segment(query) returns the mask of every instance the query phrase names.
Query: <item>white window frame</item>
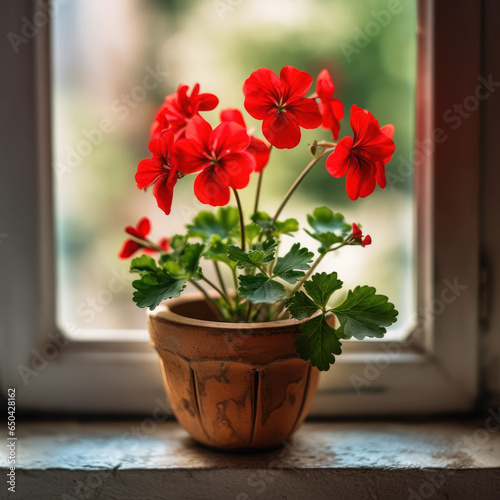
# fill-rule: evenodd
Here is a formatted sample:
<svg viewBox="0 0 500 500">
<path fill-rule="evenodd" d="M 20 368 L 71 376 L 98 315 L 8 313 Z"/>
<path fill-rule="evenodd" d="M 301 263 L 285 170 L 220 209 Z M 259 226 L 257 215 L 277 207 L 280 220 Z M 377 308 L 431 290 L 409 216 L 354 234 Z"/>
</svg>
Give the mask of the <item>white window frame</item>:
<svg viewBox="0 0 500 500">
<path fill-rule="evenodd" d="M 480 113 L 474 113 L 453 132 L 446 120 L 446 110 L 473 93 L 481 73 L 481 3 L 422 0 L 419 5 L 417 112 L 417 144 L 433 143 L 433 150 L 426 155 L 415 174 L 417 200 L 418 282 L 417 286 L 419 326 L 404 343 L 376 341 L 345 344 L 344 353 L 334 366 L 328 389 L 320 387 L 311 415 L 429 414 L 470 411 L 478 398 L 479 228 Z M 2 139 L 3 164 L 0 185 L 0 233 L 8 235 L 0 241 L 2 277 L 0 285 L 1 381 L 3 392 L 8 387 L 18 387 L 17 404 L 23 410 L 89 413 L 105 412 L 146 414 L 152 411 L 157 397 L 165 399 L 156 354 L 145 341 L 68 341 L 66 346 L 48 348 L 52 337 L 63 334 L 56 327 L 50 136 L 50 65 L 49 26 L 45 25 L 16 53 L 4 42 L 3 66 L 12 78 L 1 78 L 2 95 L 8 97 L 7 114 L 11 135 Z M 2 16 L 2 35 L 20 32 L 23 16 L 32 20 L 36 1 L 9 2 L 9 16 Z M 468 286 L 455 300 L 450 294 L 446 280 Z M 448 132 L 446 141 L 438 143 L 432 140 L 433 132 L 440 128 Z M 37 353 L 54 359 L 41 361 Z M 19 373 L 20 366 L 25 374 L 26 385 Z M 362 389 L 355 391 L 353 381 Z M 453 12 L 453 23 L 449 16 L 450 8 Z"/>
</svg>

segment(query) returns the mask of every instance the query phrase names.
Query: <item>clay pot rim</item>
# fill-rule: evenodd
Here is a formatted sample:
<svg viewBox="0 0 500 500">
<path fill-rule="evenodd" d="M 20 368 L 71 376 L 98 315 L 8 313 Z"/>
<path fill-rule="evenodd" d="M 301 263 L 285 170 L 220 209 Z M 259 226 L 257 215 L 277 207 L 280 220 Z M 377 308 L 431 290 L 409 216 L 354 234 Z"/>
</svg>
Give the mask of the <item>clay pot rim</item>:
<svg viewBox="0 0 500 500">
<path fill-rule="evenodd" d="M 152 311 L 148 309 L 146 312 L 151 319 L 169 322 L 191 327 L 195 326 L 219 330 L 254 330 L 261 330 L 264 334 L 265 330 L 289 328 L 295 330 L 310 317 L 303 320 L 299 320 L 292 318 L 267 322 L 249 323 L 239 323 L 215 321 L 192 318 L 178 314 L 172 311 L 168 304 L 175 305 L 192 302 L 204 302 L 203 294 L 196 292 L 192 292 L 176 298 L 167 300 L 161 303 L 156 309 Z M 314 316 L 321 313 L 318 311 Z"/>
</svg>

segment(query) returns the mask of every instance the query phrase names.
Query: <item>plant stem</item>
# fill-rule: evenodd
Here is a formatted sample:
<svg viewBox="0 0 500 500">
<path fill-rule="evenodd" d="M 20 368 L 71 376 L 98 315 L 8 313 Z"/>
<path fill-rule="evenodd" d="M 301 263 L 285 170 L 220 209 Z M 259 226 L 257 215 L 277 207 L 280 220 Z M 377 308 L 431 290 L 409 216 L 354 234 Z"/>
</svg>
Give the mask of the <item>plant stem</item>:
<svg viewBox="0 0 500 500">
<path fill-rule="evenodd" d="M 264 169 L 259 173 L 255 201 L 254 208 L 254 212 L 252 213 L 256 214 L 258 210 L 261 189 L 262 183 Z"/>
<path fill-rule="evenodd" d="M 216 291 L 217 291 L 227 304 L 231 307 L 231 303 L 227 295 L 218 287 L 205 276 L 202 276 L 202 280 L 204 281 Z"/>
<path fill-rule="evenodd" d="M 157 251 L 161 253 L 165 253 L 167 251 L 161 247 L 153 242 L 147 239 L 139 238 L 132 235 L 128 235 L 128 239 L 130 239 L 143 246 L 144 247 Z"/>
<path fill-rule="evenodd" d="M 320 155 L 313 159 L 305 168 L 295 181 L 290 188 L 281 204 L 275 214 L 272 220 L 273 225 L 277 219 L 296 190 L 305 178 L 318 162 L 322 158 L 328 154 L 330 154 L 336 148 L 332 147 L 330 148 L 325 148 Z"/>
<path fill-rule="evenodd" d="M 332 247 L 328 248 L 325 252 L 320 255 L 313 264 L 302 280 L 298 283 L 295 286 L 292 290 L 292 294 L 299 290 L 302 286 L 309 278 L 313 273 L 326 255 L 328 253 L 334 251 L 343 247 L 349 244 L 349 239 L 337 246 L 332 248 Z"/>
<path fill-rule="evenodd" d="M 245 322 L 248 323 L 249 321 L 250 316 L 252 309 L 253 304 L 250 302 L 248 302 L 247 312 L 246 313 Z"/>
<path fill-rule="evenodd" d="M 242 206 L 240 199 L 236 189 L 233 188 L 233 193 L 234 193 L 238 208 L 239 214 L 240 229 L 241 235 L 241 246 L 243 251 L 245 251 L 246 247 L 245 235 L 245 231 Z"/>
<path fill-rule="evenodd" d="M 227 291 L 221 272 L 220 268 L 217 261 L 213 260 L 212 262 L 213 262 L 214 269 L 218 279 L 218 281 L 223 292 L 228 296 Z"/>
<path fill-rule="evenodd" d="M 219 307 L 210 295 L 197 283 L 193 280 L 190 279 L 189 282 L 190 283 L 196 288 L 200 291 L 202 292 L 209 307 L 219 320 L 224 321 L 225 319 Z"/>
</svg>

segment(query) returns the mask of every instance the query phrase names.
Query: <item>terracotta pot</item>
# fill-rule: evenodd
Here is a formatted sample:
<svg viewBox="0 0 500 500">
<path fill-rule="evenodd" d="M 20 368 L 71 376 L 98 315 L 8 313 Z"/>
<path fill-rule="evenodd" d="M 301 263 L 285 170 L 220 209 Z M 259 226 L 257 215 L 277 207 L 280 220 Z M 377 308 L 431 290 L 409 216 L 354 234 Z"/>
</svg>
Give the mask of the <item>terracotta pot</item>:
<svg viewBox="0 0 500 500">
<path fill-rule="evenodd" d="M 193 438 L 207 446 L 228 450 L 269 448 L 280 444 L 294 433 L 306 417 L 316 390 L 319 371 L 297 356 L 294 342 L 299 334 L 299 322 L 291 319 L 265 323 L 225 323 L 213 321 L 211 312 L 201 297 L 192 295 L 166 302 L 148 315 L 148 328 L 152 344 L 158 352 L 166 390 L 176 417 Z"/>
</svg>

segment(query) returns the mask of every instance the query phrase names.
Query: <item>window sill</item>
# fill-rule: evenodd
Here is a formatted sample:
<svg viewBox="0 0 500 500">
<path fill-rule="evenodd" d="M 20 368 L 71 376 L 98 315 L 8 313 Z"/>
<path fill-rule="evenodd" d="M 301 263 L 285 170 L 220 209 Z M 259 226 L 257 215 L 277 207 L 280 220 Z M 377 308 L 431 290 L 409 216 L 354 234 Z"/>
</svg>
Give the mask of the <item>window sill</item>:
<svg viewBox="0 0 500 500">
<path fill-rule="evenodd" d="M 376 422 L 309 422 L 282 448 L 265 453 L 241 455 L 220 453 L 198 446 L 177 423 L 171 422 L 157 425 L 147 421 L 92 422 L 59 421 L 49 422 L 19 422 L 17 443 L 16 498 L 46 500 L 63 497 L 67 500 L 100 498 L 109 500 L 230 498 L 237 499 L 310 498 L 313 491 L 315 500 L 331 499 L 334 491 L 336 500 L 358 498 L 478 498 L 485 499 L 494 498 L 500 489 L 500 432 L 485 430 L 486 421 L 445 421 L 414 423 Z M 5 470 L 5 457 L 2 461 L 2 475 Z M 490 425 L 498 423 L 490 418 Z"/>
</svg>

